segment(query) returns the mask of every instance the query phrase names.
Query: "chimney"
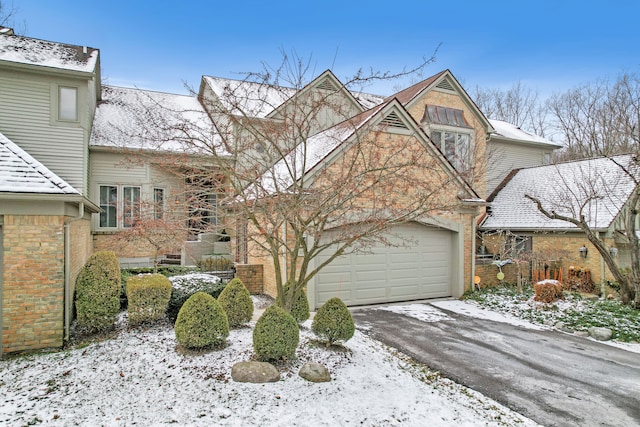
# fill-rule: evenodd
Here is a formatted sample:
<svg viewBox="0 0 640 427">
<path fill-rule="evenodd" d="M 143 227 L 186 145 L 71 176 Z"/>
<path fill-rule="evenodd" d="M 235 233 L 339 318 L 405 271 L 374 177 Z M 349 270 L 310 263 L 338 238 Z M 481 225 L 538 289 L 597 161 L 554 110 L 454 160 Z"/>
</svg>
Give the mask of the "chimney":
<svg viewBox="0 0 640 427">
<path fill-rule="evenodd" d="M 12 28 L 4 27 L 0 25 L 0 35 L 7 35 L 11 36 L 15 35 L 14 31 Z"/>
</svg>

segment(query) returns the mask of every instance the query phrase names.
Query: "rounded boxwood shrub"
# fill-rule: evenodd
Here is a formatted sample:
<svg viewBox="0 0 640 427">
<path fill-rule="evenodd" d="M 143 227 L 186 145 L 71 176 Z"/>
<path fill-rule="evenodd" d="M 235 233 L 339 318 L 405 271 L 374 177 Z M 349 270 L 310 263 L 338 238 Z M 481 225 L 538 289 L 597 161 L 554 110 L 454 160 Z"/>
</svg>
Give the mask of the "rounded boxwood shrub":
<svg viewBox="0 0 640 427">
<path fill-rule="evenodd" d="M 152 322 L 164 318 L 170 298 L 172 290 L 172 285 L 168 278 L 160 274 L 140 274 L 142 275 L 131 276 L 127 278 L 126 288 L 128 304 L 128 316 L 130 325 L 140 324 L 146 322 Z"/>
<path fill-rule="evenodd" d="M 309 319 L 310 315 L 310 311 L 307 297 L 305 291 L 303 290 L 292 306 L 290 314 L 293 316 L 296 322 L 300 324 Z M 283 286 L 283 292 L 288 293 L 291 286 L 290 282 L 286 282 Z M 282 308 L 283 303 L 279 295 L 276 299 L 276 304 Z"/>
<path fill-rule="evenodd" d="M 226 286 L 220 294 L 218 298 L 218 302 L 226 314 L 231 328 L 237 327 L 250 321 L 253 314 L 253 303 L 249 291 L 240 279 L 234 277 Z"/>
<path fill-rule="evenodd" d="M 355 328 L 354 322 L 350 313 L 346 306 L 341 299 L 334 297 L 325 302 L 316 313 L 312 325 L 312 330 L 322 341 L 326 342 L 328 346 L 340 342 L 344 343 L 354 336 Z"/>
<path fill-rule="evenodd" d="M 270 305 L 264 312 L 256 323 L 253 333 L 253 343 L 254 351 L 260 360 L 265 361 L 288 359 L 293 357 L 299 342 L 299 331 L 297 323 L 291 315 L 281 308 L 276 305 Z"/>
<path fill-rule="evenodd" d="M 198 273 L 192 273 L 190 274 L 168 277 L 172 284 L 171 296 L 167 310 L 167 315 L 170 320 L 174 322 L 177 318 L 180 309 L 187 299 L 195 293 L 200 291 L 208 294 L 217 299 L 226 285 L 219 277 L 213 275 Z"/>
<path fill-rule="evenodd" d="M 121 276 L 119 263 L 113 251 L 98 251 L 89 258 L 77 276 L 75 288 L 75 303 L 78 327 L 92 333 L 106 330 L 112 327 L 119 313 L 120 309 Z"/>
<path fill-rule="evenodd" d="M 177 341 L 181 346 L 191 349 L 219 346 L 224 343 L 229 333 L 229 327 L 226 315 L 215 299 L 210 295 L 204 292 L 196 292 L 183 305 L 178 314 L 174 328 Z"/>
</svg>

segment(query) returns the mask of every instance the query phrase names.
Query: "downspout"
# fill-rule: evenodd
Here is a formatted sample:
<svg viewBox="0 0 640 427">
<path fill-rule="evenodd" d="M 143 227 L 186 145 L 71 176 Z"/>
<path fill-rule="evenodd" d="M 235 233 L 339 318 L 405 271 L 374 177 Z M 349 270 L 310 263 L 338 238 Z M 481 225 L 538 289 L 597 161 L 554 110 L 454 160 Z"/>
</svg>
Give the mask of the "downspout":
<svg viewBox="0 0 640 427">
<path fill-rule="evenodd" d="M 69 340 L 71 317 L 72 310 L 71 279 L 70 247 L 70 224 L 84 218 L 84 202 L 80 202 L 78 205 L 78 216 L 65 220 L 64 227 L 64 336 L 63 341 L 65 342 Z"/>
<path fill-rule="evenodd" d="M 476 225 L 475 216 L 471 214 L 471 230 L 472 228 L 471 238 L 471 291 L 475 291 L 476 262 Z"/>
<path fill-rule="evenodd" d="M 602 299 L 606 299 L 605 290 L 606 276 L 606 264 L 604 260 L 604 257 L 598 252 L 599 257 L 600 259 L 601 279 L 600 283 L 601 293 L 601 297 Z M 599 240 L 600 236 L 600 232 L 597 232 L 596 235 Z"/>
</svg>

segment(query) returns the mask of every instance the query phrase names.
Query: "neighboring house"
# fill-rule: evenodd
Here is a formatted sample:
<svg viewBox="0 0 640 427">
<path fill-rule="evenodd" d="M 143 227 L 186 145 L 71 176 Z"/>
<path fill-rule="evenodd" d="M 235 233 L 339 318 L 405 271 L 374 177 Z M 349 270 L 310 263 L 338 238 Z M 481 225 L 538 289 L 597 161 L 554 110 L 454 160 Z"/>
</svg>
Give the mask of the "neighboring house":
<svg viewBox="0 0 640 427">
<path fill-rule="evenodd" d="M 194 184 L 197 175 L 183 167 L 190 164 L 201 166 L 205 163 L 207 150 L 216 150 L 212 123 L 196 97 L 109 86 L 104 86 L 102 98 L 97 107 L 90 144 L 90 184 L 92 200 L 103 209 L 100 214 L 94 216 L 92 225 L 95 249 L 113 250 L 124 267 L 152 265 L 155 249 L 146 241 L 138 239 L 130 241 L 121 237 L 142 223 L 158 220 L 182 237 L 173 243 L 172 251 L 180 253 L 185 241 L 197 240 L 200 234 L 216 232 L 218 222 L 217 201 L 225 190 L 206 182 L 206 192 L 201 185 Z M 215 252 L 215 248 L 209 247 L 204 251 Z"/>
<path fill-rule="evenodd" d="M 613 279 L 597 250 L 589 243 L 583 232 L 574 225 L 565 221 L 549 219 L 540 212 L 534 202 L 524 195 L 528 195 L 540 200 L 545 209 L 578 219 L 581 213 L 591 228 L 599 233 L 621 266 L 629 266 L 630 260 L 624 222 L 628 199 L 634 191 L 638 191 L 633 180 L 619 165 L 637 174 L 634 155 L 621 155 L 609 158 L 604 157 L 515 170 L 509 175 L 488 200 L 490 204 L 487 215 L 479 226 L 486 246 L 489 252 L 501 258 L 506 238 L 508 247 L 517 247 L 525 253 L 534 253 L 537 258 L 548 261 L 560 260 L 566 275 L 570 267 L 590 270 L 593 281 L 597 284 Z"/>
<path fill-rule="evenodd" d="M 0 37 L 0 200 L 0 328 L 2 335 L 0 354 L 31 349 L 60 346 L 67 335 L 72 313 L 72 302 L 75 277 L 93 250 L 90 226 L 90 215 L 99 209 L 88 198 L 88 147 L 95 104 L 100 95 L 99 51 L 92 48 L 56 43 L 13 35 L 11 31 L 1 31 Z"/>
<path fill-rule="evenodd" d="M 561 145 L 554 143 L 511 124 L 503 121 L 490 119 L 489 121 L 495 130 L 489 137 L 487 152 L 487 194 L 491 194 L 495 189 L 507 176 L 511 170 L 523 168 L 551 164 L 553 157 L 553 150 L 560 149 Z"/>
</svg>

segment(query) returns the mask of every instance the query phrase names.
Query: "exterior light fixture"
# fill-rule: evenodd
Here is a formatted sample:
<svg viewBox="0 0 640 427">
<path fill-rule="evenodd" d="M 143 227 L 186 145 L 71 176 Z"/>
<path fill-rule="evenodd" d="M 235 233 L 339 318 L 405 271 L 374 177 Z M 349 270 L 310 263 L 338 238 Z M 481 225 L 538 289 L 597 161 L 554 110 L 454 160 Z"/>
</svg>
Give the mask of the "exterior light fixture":
<svg viewBox="0 0 640 427">
<path fill-rule="evenodd" d="M 609 254 L 610 252 L 611 257 L 615 258 L 617 256 L 618 252 L 618 248 L 614 247 L 610 247 L 609 250 Z"/>
<path fill-rule="evenodd" d="M 588 249 L 587 247 L 583 245 L 583 246 L 579 248 L 580 257 L 583 258 L 587 258 L 588 253 Z"/>
</svg>

